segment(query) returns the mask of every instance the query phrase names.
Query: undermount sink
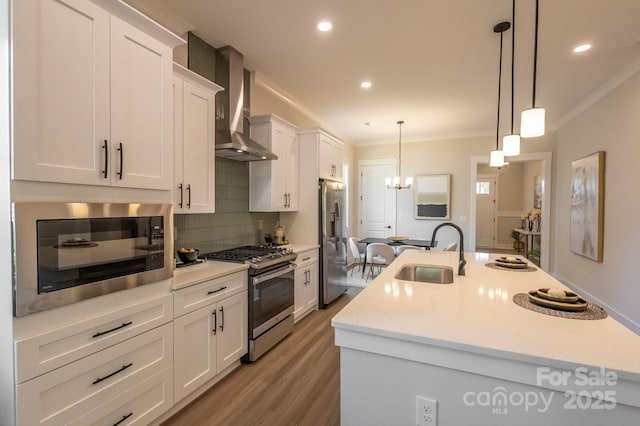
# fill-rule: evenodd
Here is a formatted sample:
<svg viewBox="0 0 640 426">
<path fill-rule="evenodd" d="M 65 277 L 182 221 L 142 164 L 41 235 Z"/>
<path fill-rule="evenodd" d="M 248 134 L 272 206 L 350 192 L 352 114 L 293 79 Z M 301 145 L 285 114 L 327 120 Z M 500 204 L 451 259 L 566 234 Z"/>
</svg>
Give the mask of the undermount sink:
<svg viewBox="0 0 640 426">
<path fill-rule="evenodd" d="M 409 264 L 404 266 L 396 273 L 395 278 L 401 280 L 441 284 L 449 284 L 453 283 L 453 270 L 450 266 L 430 265 Z"/>
</svg>

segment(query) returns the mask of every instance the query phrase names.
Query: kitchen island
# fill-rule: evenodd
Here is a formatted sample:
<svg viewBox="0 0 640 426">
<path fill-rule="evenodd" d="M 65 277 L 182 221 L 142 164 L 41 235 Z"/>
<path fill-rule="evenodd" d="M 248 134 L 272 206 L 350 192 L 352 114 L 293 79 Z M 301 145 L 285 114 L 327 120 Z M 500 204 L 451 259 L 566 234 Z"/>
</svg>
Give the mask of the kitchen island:
<svg viewBox="0 0 640 426">
<path fill-rule="evenodd" d="M 502 270 L 485 267 L 499 255 L 466 253 L 466 276 L 455 275 L 453 284 L 435 284 L 398 280 L 393 277 L 406 264 L 447 265 L 457 271 L 458 252 L 428 252 L 407 250 L 332 319 L 336 344 L 341 349 L 341 420 L 343 425 L 413 425 L 417 424 L 442 425 L 537 425 L 541 424 L 586 425 L 635 425 L 640 417 L 640 337 L 610 317 L 600 320 L 580 320 L 555 317 L 524 309 L 512 301 L 513 295 L 541 288 L 565 287 L 538 267 L 534 272 Z M 416 403 L 418 395 L 437 402 Z"/>
</svg>

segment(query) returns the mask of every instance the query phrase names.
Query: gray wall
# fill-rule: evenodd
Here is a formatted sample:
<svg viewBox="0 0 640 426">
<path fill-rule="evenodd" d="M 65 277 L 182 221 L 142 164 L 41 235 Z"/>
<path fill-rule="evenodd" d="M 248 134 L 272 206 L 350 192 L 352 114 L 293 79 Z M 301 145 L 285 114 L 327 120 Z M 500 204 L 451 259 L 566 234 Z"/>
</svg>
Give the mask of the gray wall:
<svg viewBox="0 0 640 426">
<path fill-rule="evenodd" d="M 264 242 L 263 235 L 267 232 L 274 232 L 276 226 L 279 219 L 279 213 L 249 213 L 249 163 L 235 161 L 223 158 L 216 157 L 216 168 L 215 172 L 216 186 L 215 200 L 216 204 L 216 213 L 210 214 L 176 214 L 174 218 L 176 250 L 182 247 L 199 249 L 201 253 L 215 251 L 245 245 L 256 245 Z M 263 231 L 258 230 L 259 220 L 263 220 Z"/>
</svg>

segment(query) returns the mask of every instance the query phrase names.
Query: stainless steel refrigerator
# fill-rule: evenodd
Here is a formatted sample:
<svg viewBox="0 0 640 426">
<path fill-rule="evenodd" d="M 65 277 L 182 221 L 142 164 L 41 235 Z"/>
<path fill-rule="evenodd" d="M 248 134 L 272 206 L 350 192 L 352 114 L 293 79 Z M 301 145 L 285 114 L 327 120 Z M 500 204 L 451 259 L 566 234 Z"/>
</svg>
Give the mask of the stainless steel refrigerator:
<svg viewBox="0 0 640 426">
<path fill-rule="evenodd" d="M 343 217 L 345 202 L 345 189 L 343 183 L 329 180 L 319 180 L 319 195 L 320 221 L 319 225 L 320 257 L 319 302 L 320 307 L 324 308 L 346 291 L 347 271 L 347 247 L 346 240 L 343 236 Z"/>
</svg>

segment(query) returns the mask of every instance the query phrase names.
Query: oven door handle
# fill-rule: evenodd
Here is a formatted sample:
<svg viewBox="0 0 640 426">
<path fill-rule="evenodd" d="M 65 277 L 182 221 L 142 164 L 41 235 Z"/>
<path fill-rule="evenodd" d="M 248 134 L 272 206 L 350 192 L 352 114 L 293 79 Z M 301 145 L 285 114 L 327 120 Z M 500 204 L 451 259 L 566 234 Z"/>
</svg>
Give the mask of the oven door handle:
<svg viewBox="0 0 640 426">
<path fill-rule="evenodd" d="M 270 273 L 263 275 L 259 275 L 252 278 L 252 285 L 256 285 L 262 282 L 284 275 L 295 269 L 297 265 L 290 263 L 283 267 L 273 271 Z"/>
</svg>

